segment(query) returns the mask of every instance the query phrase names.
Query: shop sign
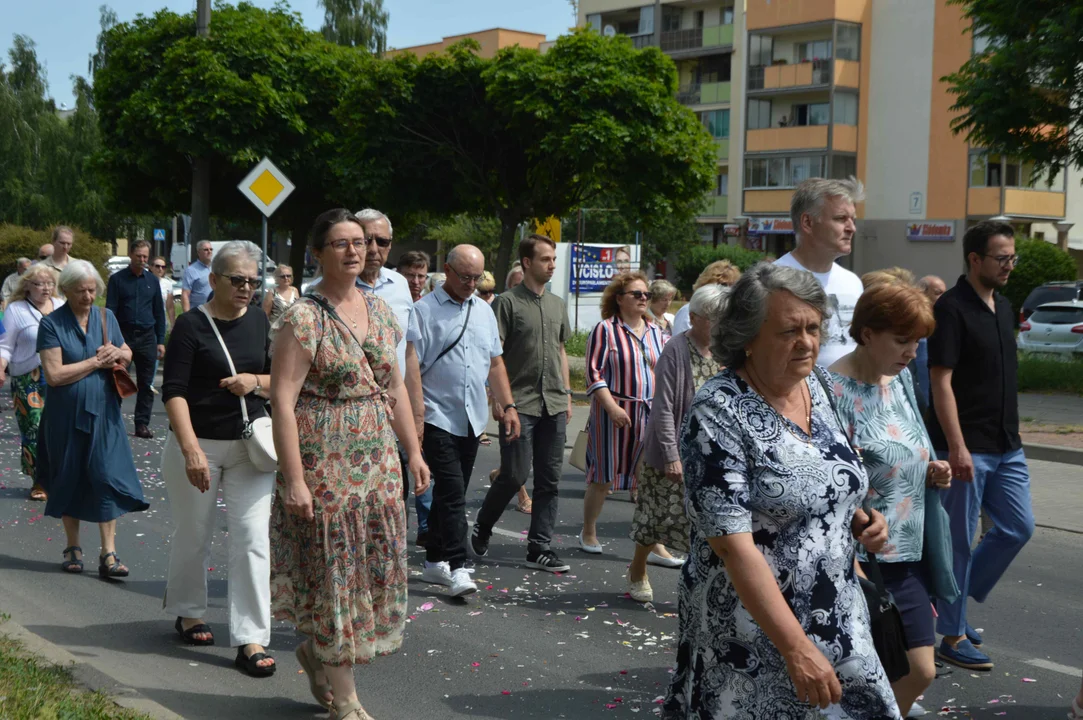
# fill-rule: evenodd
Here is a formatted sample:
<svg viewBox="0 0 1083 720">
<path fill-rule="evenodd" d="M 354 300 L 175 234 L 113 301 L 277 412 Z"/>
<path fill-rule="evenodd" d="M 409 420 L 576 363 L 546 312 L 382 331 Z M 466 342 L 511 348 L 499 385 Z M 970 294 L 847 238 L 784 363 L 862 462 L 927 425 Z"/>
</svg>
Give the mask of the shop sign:
<svg viewBox="0 0 1083 720">
<path fill-rule="evenodd" d="M 749 220 L 748 235 L 790 234 L 794 232 L 792 220 L 789 218 L 764 218 L 760 219 Z"/>
<path fill-rule="evenodd" d="M 931 222 L 912 223 L 907 225 L 907 241 L 931 241 L 950 242 L 955 239 L 955 221 Z"/>
<path fill-rule="evenodd" d="M 723 227 L 723 232 L 724 236 L 729 237 L 739 237 L 741 229 L 740 225 L 734 224 L 725 224 Z"/>
</svg>

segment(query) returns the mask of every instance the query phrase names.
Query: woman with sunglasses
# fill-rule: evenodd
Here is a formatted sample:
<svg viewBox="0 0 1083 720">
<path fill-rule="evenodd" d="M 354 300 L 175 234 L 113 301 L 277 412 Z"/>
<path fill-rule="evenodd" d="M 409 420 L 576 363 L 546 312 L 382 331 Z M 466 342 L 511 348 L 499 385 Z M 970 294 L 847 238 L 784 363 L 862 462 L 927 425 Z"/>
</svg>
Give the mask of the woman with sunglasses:
<svg viewBox="0 0 1083 720">
<path fill-rule="evenodd" d="M 162 473 L 170 501 L 174 524 L 164 610 L 176 619 L 174 628 L 187 645 L 214 645 L 214 634 L 203 618 L 207 611 L 207 571 L 212 537 L 216 524 L 218 489 L 222 489 L 228 533 L 228 590 L 230 646 L 238 648 L 235 664 L 253 677 L 268 677 L 276 671 L 275 661 L 264 651 L 271 638 L 269 522 L 275 473 L 260 471 L 251 461 L 243 436 L 245 425 L 242 401 L 250 420 L 267 416 L 263 397 L 270 383 L 269 322 L 262 310 L 249 304 L 260 283 L 258 267 L 260 248 L 245 240 L 226 243 L 213 258 L 209 280 L 214 296 L 196 310 L 180 315 L 170 337 L 165 359 L 162 394 L 171 426 L 162 456 Z"/>
<path fill-rule="evenodd" d="M 263 310 L 272 324 L 285 313 L 288 308 L 300 298 L 300 292 L 292 285 L 293 279 L 293 271 L 291 265 L 281 264 L 276 267 L 274 274 L 276 284 L 270 293 L 266 294 L 263 303 Z"/>
<path fill-rule="evenodd" d="M 635 483 L 635 461 L 639 454 L 654 392 L 654 366 L 661 354 L 665 339 L 658 326 L 648 319 L 648 309 L 651 298 L 646 274 L 636 271 L 616 275 L 604 292 L 601 303 L 602 321 L 595 326 L 588 337 L 586 347 L 587 392 L 592 398 L 587 426 L 586 475 L 587 488 L 584 506 L 584 525 L 579 537 L 580 548 L 587 553 L 600 554 L 602 549 L 597 536 L 596 523 L 609 490 L 633 490 Z M 654 551 L 665 558 L 668 554 L 659 544 Z"/>
<path fill-rule="evenodd" d="M 0 385 L 4 382 L 6 374 L 11 374 L 15 412 L 21 436 L 21 470 L 34 481 L 28 497 L 32 500 L 45 502 L 47 494 L 35 477 L 39 425 L 47 392 L 47 384 L 41 369 L 41 363 L 37 348 L 38 329 L 42 320 L 66 302 L 56 292 L 56 274 L 47 266 L 38 264 L 31 266 L 19 277 L 4 314 L 5 331 L 0 337 Z"/>
</svg>

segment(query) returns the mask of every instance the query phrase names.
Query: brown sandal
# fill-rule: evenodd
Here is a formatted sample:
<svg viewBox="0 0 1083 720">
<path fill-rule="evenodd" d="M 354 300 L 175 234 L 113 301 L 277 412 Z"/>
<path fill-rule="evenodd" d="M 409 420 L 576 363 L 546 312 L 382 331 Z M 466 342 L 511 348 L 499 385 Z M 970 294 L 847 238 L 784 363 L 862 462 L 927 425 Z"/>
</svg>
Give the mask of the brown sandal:
<svg viewBox="0 0 1083 720">
<path fill-rule="evenodd" d="M 315 656 L 311 646 L 312 641 L 310 638 L 296 647 L 295 656 L 307 676 L 312 696 L 320 706 L 333 712 L 333 702 L 327 699 L 327 695 L 333 695 L 332 686 L 328 683 L 321 685 L 316 681 L 316 675 L 320 668 L 320 662 Z"/>
<path fill-rule="evenodd" d="M 40 501 L 42 502 L 47 501 L 47 492 L 38 484 L 35 482 L 29 493 L 29 499 L 33 501 Z"/>
</svg>

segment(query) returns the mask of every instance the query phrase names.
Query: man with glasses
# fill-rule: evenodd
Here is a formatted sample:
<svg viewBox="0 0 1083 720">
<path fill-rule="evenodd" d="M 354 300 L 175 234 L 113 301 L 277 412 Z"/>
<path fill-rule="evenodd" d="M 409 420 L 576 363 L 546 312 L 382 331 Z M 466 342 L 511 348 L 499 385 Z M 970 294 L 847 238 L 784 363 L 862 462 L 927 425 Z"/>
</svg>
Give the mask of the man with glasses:
<svg viewBox="0 0 1083 720">
<path fill-rule="evenodd" d="M 487 494 L 471 533 L 471 549 L 477 557 L 486 556 L 493 528 L 508 504 L 526 482 L 532 465 L 534 472 L 534 495 L 527 549 L 526 567 L 556 573 L 570 569 L 550 548 L 557 512 L 558 483 L 563 464 L 567 422 L 572 411 L 568 364 L 564 345 L 571 332 L 564 301 L 545 288 L 556 268 L 556 244 L 545 235 L 531 234 L 519 243 L 519 253 L 524 275 L 523 283 L 497 297 L 493 307 L 503 345 L 505 361 L 521 425 L 519 439 L 508 440 L 502 427 L 500 436 L 501 467 Z"/>
<path fill-rule="evenodd" d="M 423 450 L 433 478 L 434 492 L 422 580 L 450 587 L 451 596 L 462 596 L 478 590 L 465 566 L 467 558 L 466 490 L 472 472 L 481 435 L 487 425 L 488 405 L 485 382 L 488 378 L 501 418 L 503 439 L 510 443 L 519 437 L 520 423 L 502 358 L 503 352 L 498 324 L 490 306 L 474 293 L 484 270 L 484 255 L 473 245 L 458 245 L 449 252 L 445 265 L 446 281 L 415 304 L 419 333 L 416 343 L 424 396 L 425 416 Z"/>
<path fill-rule="evenodd" d="M 132 350 L 132 360 L 136 367 L 138 392 L 134 416 L 136 438 L 152 439 L 154 435 L 149 427 L 153 402 L 153 383 L 157 361 L 165 356 L 165 310 L 158 276 L 145 271 L 149 261 L 150 245 L 146 240 L 137 240 L 131 244 L 129 270 L 114 273 L 108 280 L 106 306 L 116 317 L 126 344 Z"/>
<path fill-rule="evenodd" d="M 1033 533 L 1035 525 L 1031 505 L 1029 473 L 1018 430 L 1017 353 L 1011 302 L 997 292 L 1005 286 L 1017 261 L 1012 225 L 987 220 L 968 229 L 962 242 L 968 272 L 940 297 L 934 308 L 936 329 L 928 344 L 932 409 L 929 419 L 929 434 L 939 458 L 949 460 L 954 478 L 950 488 L 942 493 L 943 503 L 951 519 L 954 571 L 962 596 L 954 603 L 937 602 L 937 631 L 945 637 L 937 653 L 940 659 L 967 669 L 991 670 L 993 661 L 980 649 L 982 638 L 967 621 L 968 596 L 982 603 Z M 971 546 L 982 508 L 994 525 L 971 552 Z"/>
<path fill-rule="evenodd" d="M 46 260 L 52 256 L 54 252 L 54 247 L 51 243 L 47 243 L 40 246 L 37 258 L 38 262 Z"/>
<path fill-rule="evenodd" d="M 165 277 L 167 266 L 164 257 L 155 257 L 151 263 L 151 268 L 154 275 L 158 277 L 167 319 L 167 328 L 172 327 L 175 323 L 175 303 L 173 299 L 173 280 Z"/>
<path fill-rule="evenodd" d="M 428 279 L 428 271 L 430 260 L 429 256 L 422 251 L 406 251 L 400 256 L 397 268 L 397 272 L 407 280 L 412 299 L 415 303 L 421 298 L 425 284 Z"/>
<path fill-rule="evenodd" d="M 213 247 L 209 240 L 202 240 L 196 245 L 197 261 L 190 264 L 185 270 L 182 281 L 181 303 L 183 312 L 187 312 L 202 305 L 209 299 L 211 292 L 209 277 L 211 270 L 211 262 L 213 254 Z"/>
<path fill-rule="evenodd" d="M 398 362 L 411 404 L 416 428 L 421 442 L 424 422 L 424 404 L 417 356 L 414 345 L 418 332 L 413 300 L 408 282 L 402 275 L 385 267 L 393 239 L 391 222 L 385 214 L 372 208 L 367 208 L 355 213 L 363 227 L 367 244 L 364 267 L 357 281 L 358 288 L 380 296 L 389 305 L 399 324 L 402 334 L 397 349 Z M 428 529 L 428 517 L 432 499 L 431 485 L 423 495 L 415 497 L 415 508 L 418 520 L 417 546 L 424 546 Z M 400 446 L 400 459 L 402 466 L 404 500 L 407 504 L 413 488 L 407 470 L 408 464 Z"/>
<path fill-rule="evenodd" d="M 0 307 L 6 308 L 10 298 L 15 289 L 18 280 L 32 264 L 30 259 L 25 257 L 20 257 L 17 261 L 16 272 L 13 273 L 6 277 L 0 289 L 0 297 L 2 300 Z"/>
</svg>

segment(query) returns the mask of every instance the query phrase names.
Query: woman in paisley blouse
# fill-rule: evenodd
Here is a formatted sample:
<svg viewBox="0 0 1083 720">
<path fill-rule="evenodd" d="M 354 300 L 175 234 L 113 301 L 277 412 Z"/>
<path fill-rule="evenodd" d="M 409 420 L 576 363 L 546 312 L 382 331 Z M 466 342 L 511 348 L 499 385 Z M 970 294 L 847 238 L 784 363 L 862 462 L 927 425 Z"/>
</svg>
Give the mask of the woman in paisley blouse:
<svg viewBox="0 0 1083 720">
<path fill-rule="evenodd" d="M 859 458 L 836 419 L 821 370 L 813 375 L 827 312 L 827 296 L 811 273 L 762 262 L 745 273 L 733 288 L 712 333 L 712 353 L 725 369 L 698 390 L 680 440 L 692 547 L 683 570 L 679 595 L 679 640 L 676 671 L 662 711 L 665 719 L 793 720 L 900 720 L 890 685 L 874 649 L 867 608 L 856 571 L 854 534 L 875 553 L 886 538 L 886 522 L 873 510 L 873 522 L 859 509 L 869 484 Z"/>
<path fill-rule="evenodd" d="M 922 562 L 926 486 L 947 488 L 952 474 L 948 462 L 935 460 L 931 444 L 918 408 L 907 364 L 915 357 L 919 339 L 930 336 L 935 326 L 931 304 L 920 289 L 897 281 L 886 281 L 868 287 L 855 306 L 850 333 L 859 346 L 831 366 L 840 417 L 847 426 L 853 445 L 861 450 L 872 489 L 871 506 L 886 516 L 889 528 L 888 541 L 878 557 L 884 581 L 902 615 L 911 672 L 892 685 L 904 717 L 935 677 L 935 637 L 930 578 Z"/>
</svg>

